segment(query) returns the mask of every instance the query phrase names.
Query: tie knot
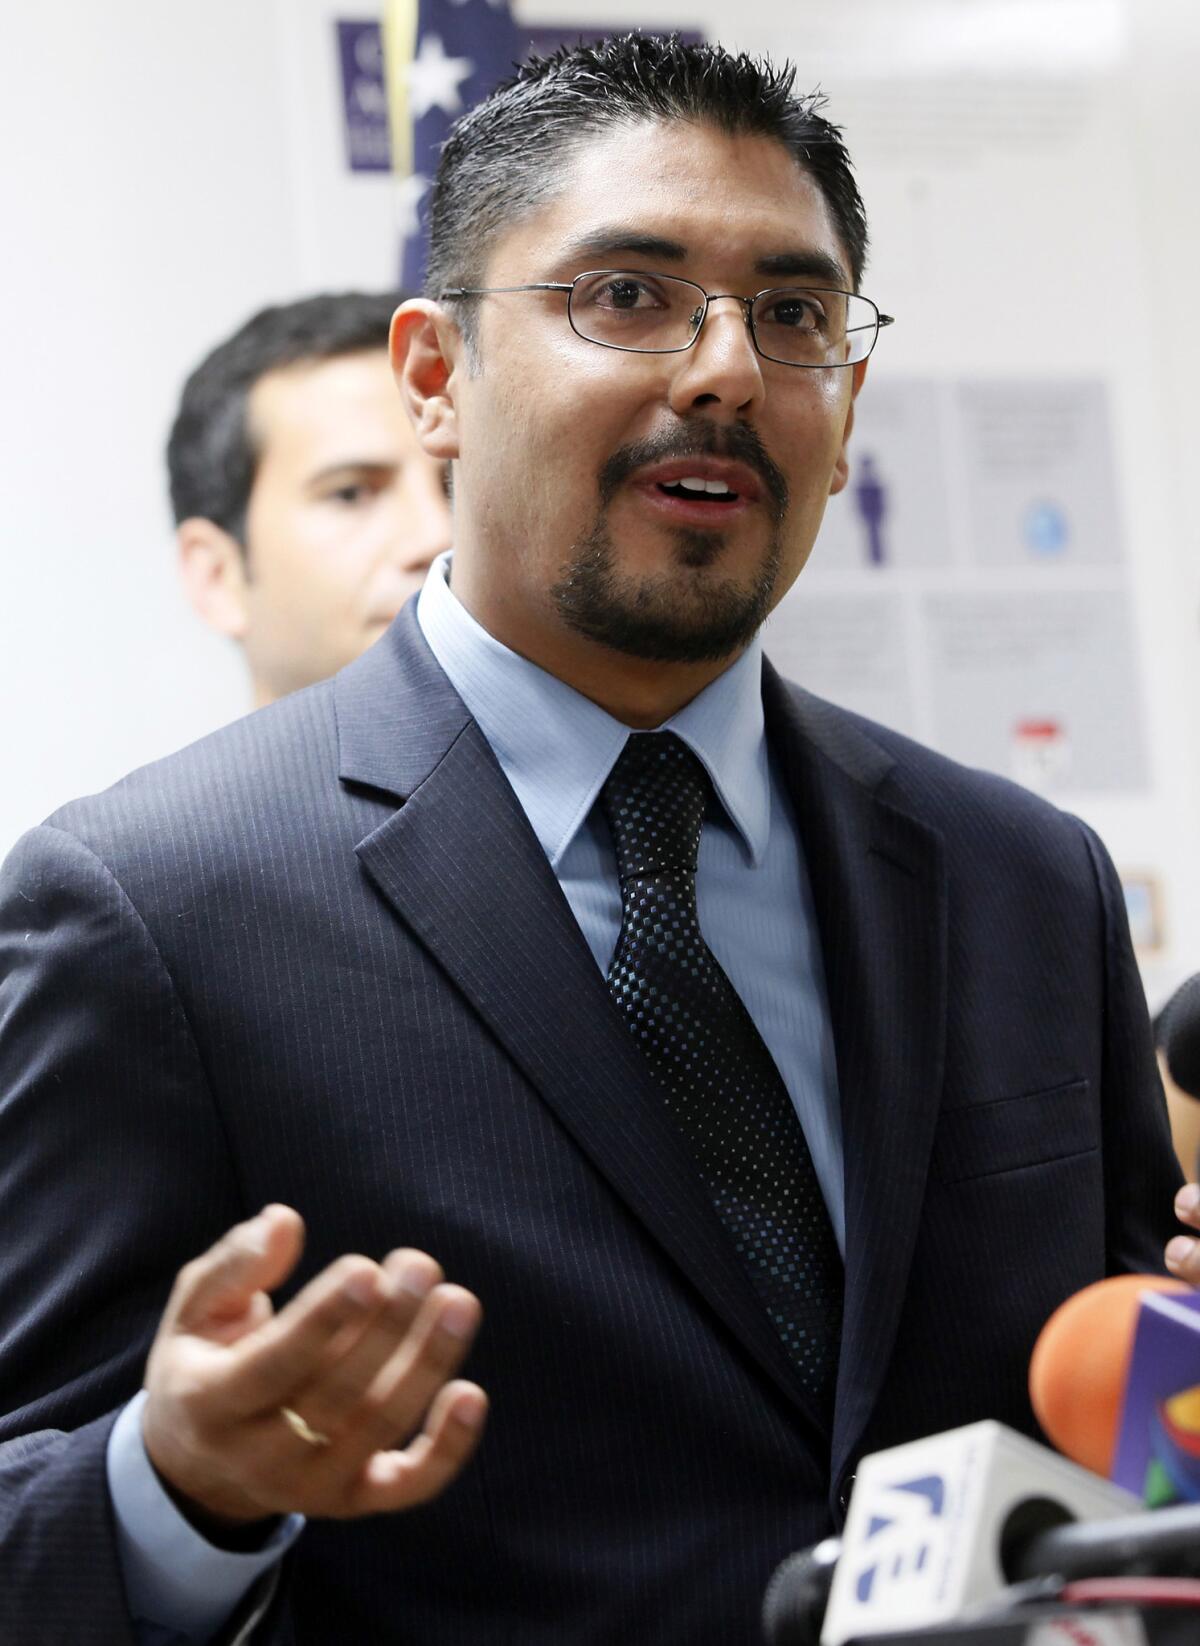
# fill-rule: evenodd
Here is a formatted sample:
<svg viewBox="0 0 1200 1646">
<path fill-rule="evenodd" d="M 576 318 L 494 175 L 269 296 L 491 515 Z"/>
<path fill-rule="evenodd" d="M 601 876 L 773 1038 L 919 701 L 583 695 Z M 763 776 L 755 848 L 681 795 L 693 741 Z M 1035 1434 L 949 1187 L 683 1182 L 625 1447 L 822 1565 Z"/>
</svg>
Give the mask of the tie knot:
<svg viewBox="0 0 1200 1646">
<path fill-rule="evenodd" d="M 601 792 L 601 801 L 611 829 L 621 879 L 671 872 L 695 875 L 701 826 L 712 785 L 702 764 L 674 733 L 631 734 Z"/>
</svg>

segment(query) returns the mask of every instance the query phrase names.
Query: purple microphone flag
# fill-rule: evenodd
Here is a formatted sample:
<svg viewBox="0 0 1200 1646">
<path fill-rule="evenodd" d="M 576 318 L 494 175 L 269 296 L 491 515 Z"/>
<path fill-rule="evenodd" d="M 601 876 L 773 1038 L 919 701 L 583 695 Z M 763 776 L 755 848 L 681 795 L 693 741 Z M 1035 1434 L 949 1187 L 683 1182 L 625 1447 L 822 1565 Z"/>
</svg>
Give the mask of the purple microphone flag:
<svg viewBox="0 0 1200 1646">
<path fill-rule="evenodd" d="M 1179 1501 L 1200 1502 L 1200 1295 L 1189 1293 L 1147 1293 L 1141 1298 L 1112 1473 L 1112 1480 L 1143 1497 L 1151 1508 Z"/>
</svg>

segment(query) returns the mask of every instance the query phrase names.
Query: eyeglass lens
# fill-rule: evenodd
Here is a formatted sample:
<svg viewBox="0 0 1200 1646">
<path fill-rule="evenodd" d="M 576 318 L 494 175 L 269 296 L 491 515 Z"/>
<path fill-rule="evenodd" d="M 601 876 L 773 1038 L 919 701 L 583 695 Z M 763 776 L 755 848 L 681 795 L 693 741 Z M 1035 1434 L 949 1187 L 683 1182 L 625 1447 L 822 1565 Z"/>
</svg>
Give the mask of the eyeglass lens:
<svg viewBox="0 0 1200 1646">
<path fill-rule="evenodd" d="M 641 352 L 671 352 L 690 346 L 706 310 L 703 290 L 691 282 L 673 277 L 621 271 L 600 271 L 578 277 L 568 299 L 571 326 L 584 338 L 606 346 Z M 756 297 L 749 316 L 761 354 L 784 363 L 814 367 L 853 364 L 869 355 L 878 329 L 876 309 L 868 300 L 836 291 L 794 287 L 767 291 Z"/>
</svg>

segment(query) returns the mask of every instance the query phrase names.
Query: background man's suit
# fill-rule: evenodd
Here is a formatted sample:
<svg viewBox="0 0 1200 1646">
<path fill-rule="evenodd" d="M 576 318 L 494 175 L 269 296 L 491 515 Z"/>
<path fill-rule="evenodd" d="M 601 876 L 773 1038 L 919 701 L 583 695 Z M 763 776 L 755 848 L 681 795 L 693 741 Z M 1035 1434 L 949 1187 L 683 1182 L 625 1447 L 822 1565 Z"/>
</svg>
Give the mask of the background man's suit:
<svg viewBox="0 0 1200 1646">
<path fill-rule="evenodd" d="M 1058 1300 L 1111 1269 L 1159 1267 L 1176 1180 L 1139 987 L 1112 865 L 1088 829 L 1001 781 L 965 770 L 765 675 L 768 736 L 792 795 L 816 903 L 841 1086 L 847 1205 L 846 1307 L 835 1433 L 811 1425 L 792 1369 L 722 1231 L 534 836 L 487 744 L 426 647 L 410 606 L 382 642 L 346 672 L 58 814 L 9 860 L 0 922 L 0 1411 L 0 1591 L 41 1643 L 129 1640 L 105 1484 L 104 1450 L 114 1411 L 134 1393 L 171 1277 L 233 1222 L 275 1199 L 298 1207 L 310 1228 L 301 1281 L 342 1252 L 420 1245 L 484 1300 L 486 1323 L 467 1369 L 493 1396 L 483 1451 L 443 1499 L 406 1517 L 308 1527 L 292 1559 L 276 1639 L 426 1643 L 752 1642 L 759 1596 L 777 1558 L 825 1533 L 862 1451 L 986 1415 L 1030 1427 L 1023 1377 L 1035 1333 Z"/>
</svg>

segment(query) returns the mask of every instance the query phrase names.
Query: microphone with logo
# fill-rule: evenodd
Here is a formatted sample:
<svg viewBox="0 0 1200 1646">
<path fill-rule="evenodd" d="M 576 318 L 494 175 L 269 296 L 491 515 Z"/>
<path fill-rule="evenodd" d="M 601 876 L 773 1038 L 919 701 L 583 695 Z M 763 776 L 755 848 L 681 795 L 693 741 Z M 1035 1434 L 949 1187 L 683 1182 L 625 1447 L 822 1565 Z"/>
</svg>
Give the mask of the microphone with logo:
<svg viewBox="0 0 1200 1646">
<path fill-rule="evenodd" d="M 869 1456 L 860 1464 L 843 1536 L 784 1561 L 767 1591 L 763 1619 L 768 1646 L 850 1646 L 850 1642 L 920 1641 L 997 1646 L 1037 1641 L 1149 1644 L 1200 1641 L 1200 1297 L 1163 1276 L 1121 1276 L 1090 1287 L 1063 1305 L 1043 1330 L 1031 1364 L 1031 1393 L 1039 1420 L 1066 1458 L 994 1422 L 979 1423 Z M 1167 1329 L 1175 1334 L 1175 1363 L 1168 1369 L 1162 1343 Z M 1174 1506 L 1139 1513 L 1144 1500 Z M 1162 1472 L 1165 1434 L 1171 1475 Z M 1188 1490 L 1189 1467 L 1196 1470 L 1196 1491 Z"/>
</svg>

